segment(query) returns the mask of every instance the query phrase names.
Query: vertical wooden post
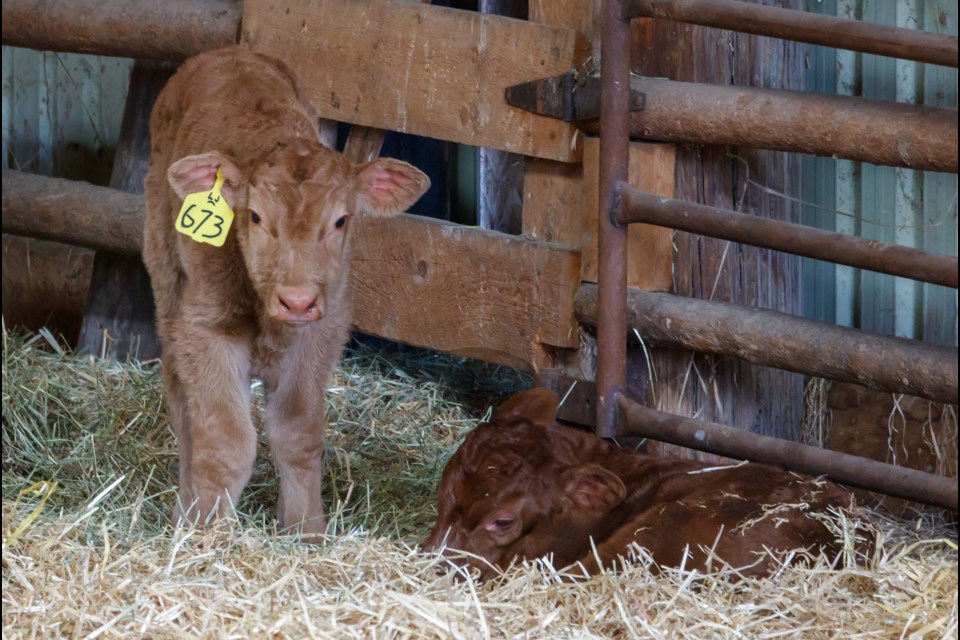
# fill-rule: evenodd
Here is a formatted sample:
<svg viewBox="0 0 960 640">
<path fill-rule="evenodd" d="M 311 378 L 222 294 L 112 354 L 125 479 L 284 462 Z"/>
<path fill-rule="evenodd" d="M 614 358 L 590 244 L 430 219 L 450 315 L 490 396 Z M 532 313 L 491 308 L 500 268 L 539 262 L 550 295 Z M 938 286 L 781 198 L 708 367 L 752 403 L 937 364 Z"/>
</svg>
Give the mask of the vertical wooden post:
<svg viewBox="0 0 960 640">
<path fill-rule="evenodd" d="M 512 234 L 519 234 L 522 229 L 522 200 L 525 159 L 524 155 L 482 147 L 477 150 L 478 156 L 478 178 L 477 221 L 480 227 Z M 524 19 L 528 18 L 527 2 L 523 0 L 479 0 L 479 12 Z"/>
<path fill-rule="evenodd" d="M 120 359 L 151 359 L 160 356 L 160 346 L 155 327 L 153 296 L 148 275 L 140 257 L 96 252 L 86 310 L 78 344 L 78 352 Z M 133 193 L 142 193 L 150 152 L 149 118 L 155 99 L 176 67 L 169 64 L 143 61 L 136 61 L 132 69 L 118 147 L 109 187 Z"/>
</svg>

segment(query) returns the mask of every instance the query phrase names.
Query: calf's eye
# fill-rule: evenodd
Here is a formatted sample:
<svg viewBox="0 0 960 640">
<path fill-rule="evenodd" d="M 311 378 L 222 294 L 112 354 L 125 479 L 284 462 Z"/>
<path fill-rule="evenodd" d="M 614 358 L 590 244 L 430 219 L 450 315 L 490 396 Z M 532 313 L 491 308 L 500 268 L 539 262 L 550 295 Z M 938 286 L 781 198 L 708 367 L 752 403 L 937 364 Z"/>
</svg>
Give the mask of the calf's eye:
<svg viewBox="0 0 960 640">
<path fill-rule="evenodd" d="M 258 224 L 261 222 L 261 218 L 258 213 L 254 212 L 251 212 L 251 214 L 250 219 L 253 224 Z"/>
<path fill-rule="evenodd" d="M 346 223 L 347 216 L 342 216 L 336 220 L 334 225 L 336 229 L 340 229 L 344 227 Z"/>
<path fill-rule="evenodd" d="M 495 534 L 503 534 L 509 531 L 513 527 L 516 522 L 516 517 L 501 516 L 489 521 L 483 527 L 489 532 Z"/>
</svg>

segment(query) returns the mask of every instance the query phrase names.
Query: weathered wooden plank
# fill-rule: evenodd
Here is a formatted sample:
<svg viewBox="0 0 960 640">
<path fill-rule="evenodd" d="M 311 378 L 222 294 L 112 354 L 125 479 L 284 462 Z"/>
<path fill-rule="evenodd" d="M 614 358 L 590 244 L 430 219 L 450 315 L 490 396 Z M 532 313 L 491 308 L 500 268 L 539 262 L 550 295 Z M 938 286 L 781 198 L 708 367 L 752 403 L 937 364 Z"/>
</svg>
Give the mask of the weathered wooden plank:
<svg viewBox="0 0 960 640">
<path fill-rule="evenodd" d="M 352 236 L 352 286 L 357 330 L 412 344 L 506 364 L 528 370 L 539 368 L 546 360 L 540 344 L 567 347 L 577 346 L 578 327 L 573 315 L 573 301 L 579 282 L 579 261 L 576 251 L 493 232 L 414 216 L 358 220 Z"/>
<path fill-rule="evenodd" d="M 542 345 L 570 348 L 578 344 L 578 329 L 573 312 L 573 301 L 579 282 L 579 253 L 573 249 L 415 216 L 404 216 L 388 219 L 360 219 L 352 231 L 352 264 L 356 327 L 361 331 L 400 341 L 534 370 L 550 361 Z M 112 229 L 111 249 L 135 255 L 140 250 L 144 205 L 143 196 L 91 185 L 4 170 L 3 220 L 5 232 L 16 217 L 18 233 L 35 237 L 55 237 L 66 242 L 92 244 L 100 242 L 87 229 Z M 49 208 L 49 202 L 69 202 L 69 208 Z M 127 215 L 115 216 L 117 209 L 129 210 Z M 59 230 L 54 236 L 49 233 L 50 223 Z M 84 224 L 62 224 L 71 220 L 84 220 Z"/>
<path fill-rule="evenodd" d="M 524 181 L 522 219 L 523 234 L 527 237 L 579 247 L 582 241 L 582 211 L 583 171 L 582 166 L 568 165 L 541 159 L 528 159 Z M 599 54 L 599 0 L 529 0 L 529 21 L 534 22 L 563 25 L 578 30 L 589 44 L 589 48 L 577 62 L 578 68 L 589 62 L 590 57 L 596 58 Z"/>
<path fill-rule="evenodd" d="M 296 71 L 306 88 L 307 96 L 322 117 L 569 162 L 580 160 L 575 126 L 507 106 L 503 98 L 506 86 L 570 70 L 584 41 L 574 29 L 440 7 L 373 0 L 245 0 L 243 20 L 243 41 L 254 50 L 282 58 Z"/>
<path fill-rule="evenodd" d="M 628 234 L 628 286 L 650 291 L 668 291 L 672 284 L 672 230 L 646 225 L 631 225 Z M 675 169 L 675 146 L 667 144 L 652 144 L 633 142 L 630 146 L 628 178 L 630 184 L 652 194 L 673 197 Z M 597 138 L 587 138 L 584 147 L 584 180 L 582 204 L 583 229 L 581 274 L 584 281 L 597 282 L 597 229 L 599 198 L 599 142 Z"/>
<path fill-rule="evenodd" d="M 523 235 L 530 238 L 579 248 L 583 239 L 582 199 L 583 191 L 583 166 L 531 158 L 527 163 L 524 179 L 523 222 Z"/>
<path fill-rule="evenodd" d="M 832 450 L 918 470 L 955 478 L 957 474 L 957 432 L 949 406 L 912 396 L 873 391 L 855 384 L 835 382 L 830 385 L 823 410 L 829 417 L 826 433 L 819 434 L 824 441 L 823 446 Z M 867 504 L 881 498 L 885 508 L 897 512 L 908 506 L 899 500 L 874 494 L 862 496 Z"/>
<path fill-rule="evenodd" d="M 657 400 L 661 409 L 788 439 L 796 439 L 803 416 L 803 377 L 797 374 L 759 367 L 737 359 L 692 354 L 684 349 L 659 349 L 654 352 L 652 366 L 657 378 Z M 632 72 L 648 77 L 666 77 L 679 81 L 784 89 L 802 89 L 805 57 L 801 45 L 780 40 L 742 35 L 732 38 L 730 32 L 659 20 L 632 20 Z M 781 220 L 798 221 L 800 208 L 795 199 L 800 196 L 800 159 L 789 154 L 714 146 L 681 145 L 677 149 L 676 198 Z M 799 258 L 678 232 L 674 234 L 674 292 L 680 295 L 740 303 L 800 315 Z M 799 9 L 804 3 L 799 0 L 780 0 L 780 5 Z"/>
</svg>

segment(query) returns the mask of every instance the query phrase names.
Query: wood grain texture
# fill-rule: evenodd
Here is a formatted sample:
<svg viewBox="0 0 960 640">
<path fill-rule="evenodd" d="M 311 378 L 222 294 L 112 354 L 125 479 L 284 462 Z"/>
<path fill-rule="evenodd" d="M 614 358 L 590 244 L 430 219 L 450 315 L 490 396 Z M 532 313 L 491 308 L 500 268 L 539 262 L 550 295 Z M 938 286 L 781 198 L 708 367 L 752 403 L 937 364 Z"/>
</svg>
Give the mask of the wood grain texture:
<svg viewBox="0 0 960 640">
<path fill-rule="evenodd" d="M 580 158 L 575 126 L 508 106 L 503 97 L 506 86 L 566 72 L 573 66 L 585 41 L 572 29 L 440 7 L 373 0 L 270 0 L 248 0 L 244 3 L 243 41 L 254 50 L 283 59 L 295 70 L 306 88 L 307 95 L 321 117 L 564 161 L 575 162 Z"/>
<path fill-rule="evenodd" d="M 58 241 L 98 250 L 137 255 L 142 247 L 144 214 L 144 196 L 82 182 L 54 178 L 5 169 L 2 173 L 2 232 L 34 238 Z"/>
<path fill-rule="evenodd" d="M 577 346 L 578 327 L 573 315 L 573 301 L 579 281 L 579 259 L 575 251 L 489 231 L 408 215 L 386 219 L 359 219 L 352 232 L 351 285 L 355 307 L 355 326 L 360 331 L 412 344 L 532 370 L 546 362 L 541 344 L 564 347 Z"/>
<path fill-rule="evenodd" d="M 582 166 L 565 164 L 543 159 L 528 159 L 523 187 L 522 220 L 522 231 L 525 236 L 547 242 L 555 242 L 578 248 L 582 240 Z M 529 0 L 529 21 L 561 25 L 578 30 L 589 44 L 589 48 L 577 63 L 578 68 L 599 51 L 599 24 L 594 23 L 595 7 L 599 7 L 599 0 Z"/>
<path fill-rule="evenodd" d="M 527 164 L 524 180 L 523 201 L 523 235 L 529 238 L 579 248 L 583 239 L 582 199 L 583 191 L 583 165 L 575 165 L 540 159 L 530 159 Z"/>
<path fill-rule="evenodd" d="M 669 291 L 672 284 L 672 230 L 661 227 L 634 224 L 630 226 L 628 234 L 628 256 L 627 283 L 629 287 L 650 291 Z M 631 142 L 630 149 L 628 180 L 631 185 L 650 193 L 670 197 L 674 196 L 675 158 L 675 146 L 668 144 Z M 582 205 L 582 223 L 583 227 L 581 276 L 584 281 L 597 283 L 598 251 L 597 235 L 599 196 L 599 138 L 587 138 L 584 144 L 584 175 Z"/>
<path fill-rule="evenodd" d="M 355 323 L 358 330 L 391 339 L 536 371 L 550 362 L 550 347 L 574 348 L 578 342 L 578 326 L 574 317 L 573 302 L 579 282 L 579 253 L 573 249 L 426 218 L 406 215 L 388 219 L 358 219 L 352 231 L 351 284 L 355 309 Z M 96 245 L 96 237 L 60 222 L 79 219 L 100 230 L 112 224 L 116 233 L 111 248 L 131 255 L 139 252 L 145 206 L 143 196 L 76 182 L 4 171 L 4 225 L 13 220 L 8 214 L 16 207 L 24 220 L 40 220 L 39 224 L 16 227 L 22 234 Z M 58 220 L 60 235 L 50 235 L 42 221 L 48 219 Z M 70 219 L 62 208 L 50 209 L 45 200 L 69 203 Z M 130 215 L 114 216 L 120 204 L 129 209 Z M 33 191 L 25 191 L 21 183 L 25 180 L 34 185 Z M 129 259 L 139 263 L 139 256 L 127 255 Z M 43 199 L 29 194 L 47 194 Z"/>
<path fill-rule="evenodd" d="M 737 359 L 694 354 L 681 349 L 663 349 L 653 353 L 653 366 L 658 378 L 657 401 L 662 410 L 784 438 L 797 439 L 803 414 L 803 377 L 798 374 L 756 366 Z M 786 89 L 802 89 L 805 57 L 803 47 L 795 43 L 660 20 L 640 19 L 631 21 L 633 49 L 631 71 L 649 77 L 667 77 L 672 80 Z M 681 145 L 677 149 L 676 198 L 791 222 L 799 222 L 800 159 L 793 154 L 716 146 Z M 792 256 L 679 232 L 675 233 L 674 292 L 681 295 L 736 303 L 800 315 L 800 260 Z M 778 0 L 779 7 L 802 8 L 800 0 Z"/>
</svg>

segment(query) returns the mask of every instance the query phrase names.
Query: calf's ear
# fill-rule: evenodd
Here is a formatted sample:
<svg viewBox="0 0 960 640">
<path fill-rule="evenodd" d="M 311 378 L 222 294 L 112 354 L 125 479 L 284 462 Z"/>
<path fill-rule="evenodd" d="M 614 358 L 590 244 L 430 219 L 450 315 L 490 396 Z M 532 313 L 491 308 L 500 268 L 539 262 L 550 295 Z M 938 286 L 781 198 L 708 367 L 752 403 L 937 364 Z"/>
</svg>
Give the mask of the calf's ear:
<svg viewBox="0 0 960 640">
<path fill-rule="evenodd" d="M 504 419 L 512 417 L 521 417 L 536 422 L 553 422 L 556 416 L 559 400 L 555 392 L 549 389 L 539 387 L 515 394 L 502 404 L 495 413 L 494 419 Z"/>
<path fill-rule="evenodd" d="M 375 161 L 359 165 L 355 168 L 358 204 L 361 212 L 374 216 L 390 216 L 398 214 L 408 209 L 426 192 L 430 185 L 430 179 L 417 168 L 405 162 L 388 158 L 382 158 Z"/>
<path fill-rule="evenodd" d="M 564 472 L 561 477 L 561 485 L 563 489 L 565 498 L 580 508 L 598 512 L 606 512 L 620 504 L 626 496 L 626 487 L 617 475 L 598 465 L 589 464 L 570 469 Z"/>
<path fill-rule="evenodd" d="M 243 175 L 239 168 L 231 158 L 219 152 L 214 151 L 195 155 L 187 156 L 173 163 L 167 170 L 167 180 L 171 187 L 182 200 L 189 194 L 208 191 L 214 187 L 218 168 L 221 169 L 224 180 L 221 192 L 231 207 L 235 207 L 236 202 L 235 197 L 237 189 L 243 180 Z"/>
</svg>

